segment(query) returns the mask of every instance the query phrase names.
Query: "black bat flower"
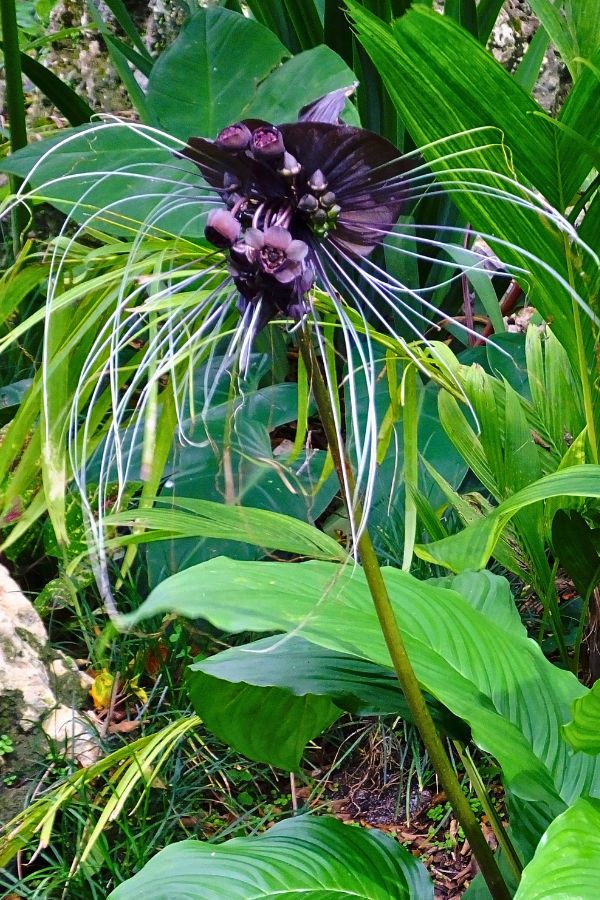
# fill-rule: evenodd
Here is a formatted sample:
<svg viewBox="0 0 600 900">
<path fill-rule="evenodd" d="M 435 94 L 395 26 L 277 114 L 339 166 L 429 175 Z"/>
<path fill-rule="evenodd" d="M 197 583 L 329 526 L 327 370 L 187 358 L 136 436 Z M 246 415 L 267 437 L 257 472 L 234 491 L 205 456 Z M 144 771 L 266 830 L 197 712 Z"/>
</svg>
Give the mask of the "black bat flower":
<svg viewBox="0 0 600 900">
<path fill-rule="evenodd" d="M 208 240 L 228 253 L 230 271 L 241 298 L 238 306 L 243 313 L 252 312 L 252 327 L 255 334 L 277 313 L 299 320 L 308 311 L 305 296 L 324 269 L 318 253 L 322 244 L 355 257 L 366 257 L 396 223 L 404 205 L 406 190 L 402 177 L 407 167 L 392 144 L 372 132 L 338 123 L 348 92 L 340 89 L 301 110 L 299 122 L 277 126 L 258 120 L 246 120 L 226 127 L 214 141 L 192 136 L 183 154 L 194 162 L 223 203 L 209 214 L 205 233 Z"/>
</svg>

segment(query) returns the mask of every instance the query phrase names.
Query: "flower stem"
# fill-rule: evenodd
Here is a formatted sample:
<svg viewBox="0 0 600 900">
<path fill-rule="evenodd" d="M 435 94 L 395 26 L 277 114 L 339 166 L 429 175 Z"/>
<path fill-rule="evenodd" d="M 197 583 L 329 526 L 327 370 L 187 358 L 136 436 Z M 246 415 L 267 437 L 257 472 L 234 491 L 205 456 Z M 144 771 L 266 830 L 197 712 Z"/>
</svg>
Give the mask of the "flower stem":
<svg viewBox="0 0 600 900">
<path fill-rule="evenodd" d="M 389 596 L 369 532 L 366 526 L 357 541 L 362 566 L 394 669 L 430 759 L 443 787 L 447 798 L 454 810 L 493 898 L 508 900 L 511 896 L 499 870 L 492 852 L 482 832 L 455 773 L 427 706 L 409 657 Z M 345 481 L 353 491 L 354 477 L 337 432 L 328 391 L 319 366 L 308 329 L 304 326 L 300 331 L 299 346 L 309 375 L 314 397 L 341 484 Z M 354 514 L 360 522 L 361 510 L 355 508 Z"/>
</svg>

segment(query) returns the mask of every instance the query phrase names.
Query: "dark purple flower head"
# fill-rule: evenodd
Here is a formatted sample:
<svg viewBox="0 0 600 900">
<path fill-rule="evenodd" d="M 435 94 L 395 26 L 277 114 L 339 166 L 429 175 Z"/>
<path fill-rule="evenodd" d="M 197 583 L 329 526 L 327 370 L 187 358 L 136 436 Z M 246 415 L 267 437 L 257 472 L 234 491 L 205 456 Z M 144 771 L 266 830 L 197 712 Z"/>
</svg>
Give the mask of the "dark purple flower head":
<svg viewBox="0 0 600 900">
<path fill-rule="evenodd" d="M 220 132 L 215 141 L 215 146 L 224 151 L 234 153 L 238 153 L 244 151 L 250 143 L 252 137 L 252 133 L 248 127 L 243 123 L 239 123 L 227 127 Z"/>
<path fill-rule="evenodd" d="M 269 160 L 281 158 L 285 152 L 285 148 L 282 135 L 279 129 L 271 125 L 264 125 L 257 128 L 252 132 L 250 143 L 250 150 L 255 158 Z"/>
<path fill-rule="evenodd" d="M 208 219 L 206 238 L 217 247 L 229 250 L 230 270 L 242 298 L 240 309 L 260 302 L 270 315 L 280 312 L 297 319 L 306 313 L 306 295 L 320 270 L 319 245 L 322 240 L 334 250 L 357 257 L 367 256 L 398 221 L 406 191 L 402 181 L 406 166 L 391 143 L 371 132 L 339 123 L 339 117 L 349 91 L 336 91 L 302 110 L 299 122 L 276 126 L 260 120 L 246 120 L 224 129 L 215 141 L 192 137 L 183 153 L 198 166 L 207 182 L 216 189 L 224 204 L 223 217 Z M 232 220 L 240 226 L 237 235 Z"/>
</svg>

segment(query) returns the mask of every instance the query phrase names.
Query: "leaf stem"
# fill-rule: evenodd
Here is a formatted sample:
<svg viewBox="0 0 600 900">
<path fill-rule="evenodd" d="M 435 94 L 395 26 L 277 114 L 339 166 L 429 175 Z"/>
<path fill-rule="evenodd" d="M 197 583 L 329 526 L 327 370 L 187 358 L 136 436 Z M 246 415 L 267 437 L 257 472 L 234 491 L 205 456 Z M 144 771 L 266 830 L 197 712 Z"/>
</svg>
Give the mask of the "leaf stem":
<svg viewBox="0 0 600 900">
<path fill-rule="evenodd" d="M 393 666 L 430 759 L 439 777 L 447 798 L 454 810 L 494 900 L 508 900 L 511 896 L 499 870 L 491 849 L 487 843 L 455 773 L 429 711 L 407 652 L 369 532 L 365 526 L 357 541 L 362 566 Z M 346 481 L 352 491 L 355 483 L 353 474 L 337 432 L 329 396 L 307 327 L 303 325 L 299 335 L 299 345 L 310 379 L 314 397 L 341 484 Z M 361 520 L 361 509 L 354 509 L 357 520 Z"/>
<path fill-rule="evenodd" d="M 483 781 L 468 749 L 458 740 L 453 742 L 466 771 L 474 791 L 482 806 L 497 839 L 499 846 L 505 854 L 507 862 L 517 881 L 521 878 L 523 867 L 520 859 L 507 833 L 493 804 Z"/>
<path fill-rule="evenodd" d="M 0 21 L 2 32 L 6 93 L 6 105 L 9 119 L 11 152 L 15 152 L 27 145 L 27 133 L 18 31 L 16 15 L 16 6 L 14 0 L 0 0 Z M 13 208 L 11 214 L 11 226 L 13 253 L 16 259 L 21 247 L 21 235 L 27 224 L 28 217 L 26 208 L 18 202 Z M 9 180 L 11 192 L 16 193 L 23 181 L 11 174 Z"/>
</svg>

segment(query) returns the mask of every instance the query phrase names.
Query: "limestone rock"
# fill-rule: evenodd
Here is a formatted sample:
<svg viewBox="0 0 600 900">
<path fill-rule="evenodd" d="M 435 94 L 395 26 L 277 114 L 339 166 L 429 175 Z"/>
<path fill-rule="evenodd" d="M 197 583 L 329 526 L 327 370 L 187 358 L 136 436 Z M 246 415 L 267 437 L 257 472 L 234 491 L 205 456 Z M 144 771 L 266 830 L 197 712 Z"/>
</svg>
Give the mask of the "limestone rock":
<svg viewBox="0 0 600 900">
<path fill-rule="evenodd" d="M 48 674 L 40 654 L 47 645 L 48 637 L 44 624 L 31 603 L 23 594 L 4 566 L 0 566 L 0 700 L 4 706 L 8 700 L 14 708 L 16 722 L 22 730 L 27 731 L 57 703 L 50 686 Z"/>
<path fill-rule="evenodd" d="M 47 716 L 43 723 L 43 729 L 49 739 L 55 743 L 58 751 L 66 756 L 75 760 L 83 767 L 90 766 L 99 759 L 102 753 L 97 733 L 88 717 L 83 713 L 78 713 L 72 708 L 61 704 Z"/>
</svg>

